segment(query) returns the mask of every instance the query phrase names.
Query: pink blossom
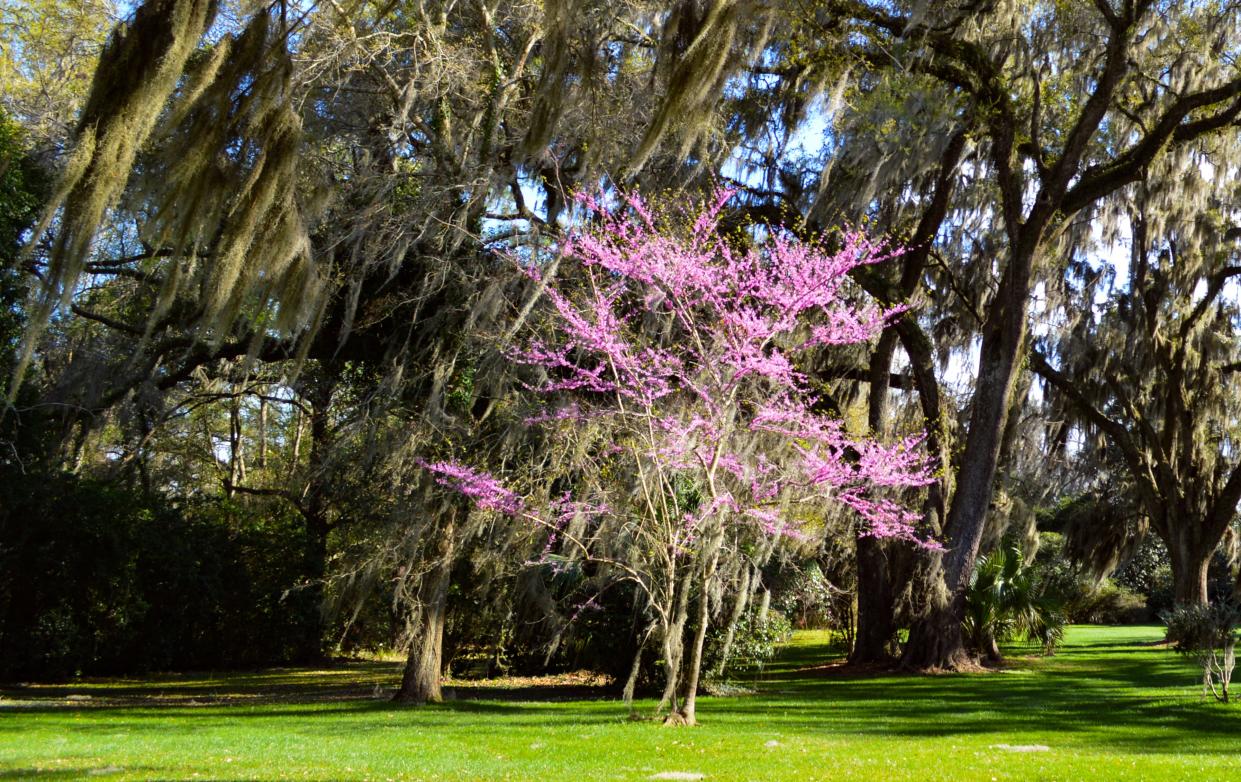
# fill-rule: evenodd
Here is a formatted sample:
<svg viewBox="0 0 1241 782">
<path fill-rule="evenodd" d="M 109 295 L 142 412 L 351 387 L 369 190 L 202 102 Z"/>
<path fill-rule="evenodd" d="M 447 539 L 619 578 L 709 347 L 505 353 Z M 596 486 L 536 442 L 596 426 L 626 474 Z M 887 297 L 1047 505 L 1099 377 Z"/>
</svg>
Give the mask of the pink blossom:
<svg viewBox="0 0 1241 782">
<path fill-rule="evenodd" d="M 546 379 L 531 388 L 548 401 L 546 409 L 526 419 L 533 426 L 582 419 L 580 402 L 604 417 L 637 460 L 663 476 L 655 485 L 672 487 L 673 475 L 704 493 L 696 511 L 684 513 L 673 551 L 691 545 L 706 519 L 748 524 L 765 535 L 798 535 L 796 528 L 771 509 L 781 497 L 813 485 L 857 513 L 873 536 L 915 539 L 919 515 L 881 493 L 924 486 L 934 480 L 921 435 L 886 443 L 851 436 L 841 421 L 817 412 L 807 377 L 798 369 L 809 351 L 870 341 L 908 307 L 860 303 L 849 273 L 860 266 L 881 262 L 903 252 L 854 230 L 839 234 L 834 251 L 774 228 L 766 240 L 741 249 L 718 230 L 731 192 L 719 189 L 699 212 L 671 222 L 636 194 L 620 194 L 609 209 L 598 196 L 580 195 L 578 201 L 593 217 L 561 243 L 562 271 L 544 287 L 554 336 L 532 340 L 513 354 L 517 361 L 538 368 Z M 481 505 L 507 513 L 530 512 L 520 498 L 483 473 L 444 462 L 426 466 L 439 474 L 438 480 L 476 499 Z M 589 506 L 594 518 L 619 512 L 595 496 L 579 507 L 566 497 L 547 508 L 553 533 Z M 533 280 L 542 278 L 536 262 L 516 261 Z M 621 449 L 615 444 L 601 450 L 604 459 Z M 776 459 L 754 451 L 758 440 Z M 642 505 L 627 511 L 642 518 Z"/>
</svg>

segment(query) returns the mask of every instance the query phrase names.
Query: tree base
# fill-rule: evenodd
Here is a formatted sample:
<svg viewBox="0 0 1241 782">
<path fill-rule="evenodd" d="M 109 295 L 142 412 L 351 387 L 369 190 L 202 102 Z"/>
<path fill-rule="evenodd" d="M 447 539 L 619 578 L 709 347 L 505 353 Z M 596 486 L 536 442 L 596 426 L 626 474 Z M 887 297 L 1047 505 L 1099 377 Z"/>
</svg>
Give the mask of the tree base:
<svg viewBox="0 0 1241 782">
<path fill-rule="evenodd" d="M 924 674 L 964 673 L 979 673 L 991 670 L 976 658 L 963 652 L 962 653 L 926 660 L 913 660 L 905 659 L 901 660 L 899 667 L 905 671 Z"/>
<path fill-rule="evenodd" d="M 429 704 L 436 704 L 441 703 L 443 699 L 441 694 L 413 693 L 407 693 L 399 691 L 390 699 L 394 703 L 412 706 L 423 706 Z"/>
<path fill-rule="evenodd" d="M 849 656 L 846 661 L 847 665 L 862 670 L 869 668 L 881 669 L 895 667 L 899 662 L 899 655 L 887 650 L 877 652 L 873 650 L 859 650 Z"/>
<path fill-rule="evenodd" d="M 901 669 L 922 673 L 976 672 L 985 670 L 976 658 L 967 651 L 958 613 L 946 607 L 925 618 L 911 628 L 910 637 L 900 661 Z"/>
<path fill-rule="evenodd" d="M 680 712 L 673 712 L 666 716 L 663 723 L 665 727 L 682 727 L 680 726 L 692 727 L 698 724 L 694 715 L 686 715 Z"/>
</svg>

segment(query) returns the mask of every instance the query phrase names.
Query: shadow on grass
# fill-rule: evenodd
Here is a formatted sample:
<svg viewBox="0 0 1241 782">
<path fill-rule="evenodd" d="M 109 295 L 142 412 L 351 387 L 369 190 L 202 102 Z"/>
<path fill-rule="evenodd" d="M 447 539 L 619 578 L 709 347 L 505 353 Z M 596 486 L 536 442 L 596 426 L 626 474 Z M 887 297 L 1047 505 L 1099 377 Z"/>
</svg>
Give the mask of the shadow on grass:
<svg viewBox="0 0 1241 782">
<path fill-rule="evenodd" d="M 749 721 L 767 715 L 785 729 L 913 738 L 948 738 L 964 735 L 993 734 L 997 736 L 1068 734 L 1066 738 L 1138 752 L 1185 752 L 1187 740 L 1193 742 L 1194 752 L 1236 754 L 1236 738 L 1241 735 L 1241 711 L 1188 696 L 1199 676 L 1193 664 L 1162 647 L 1140 640 L 1132 642 L 1085 642 L 1072 645 L 1057 657 L 1012 659 L 1008 669 L 982 673 L 923 675 L 886 671 L 841 669 L 828 673 L 813 645 L 792 646 L 783 660 L 766 675 L 762 698 L 714 704 L 709 708 Z"/>
<path fill-rule="evenodd" d="M 1241 730 L 1241 709 L 1201 702 L 1192 695 L 1197 677 L 1192 663 L 1163 648 L 1148 646 L 1146 637 L 1135 633 L 1132 641 L 1107 641 L 1087 635 L 1054 658 L 1012 658 L 1009 670 L 989 673 L 924 676 L 875 672 L 827 676 L 815 670 L 831 657 L 827 645 L 803 642 L 792 645 L 764 672 L 757 695 L 702 699 L 700 711 L 705 725 L 812 735 L 948 739 L 958 736 L 995 736 L 998 742 L 1025 735 L 1062 746 L 1121 749 L 1141 753 L 1235 753 Z M 170 711 L 185 722 L 173 729 L 188 731 L 251 720 L 287 721 L 301 732 L 337 733 L 356 724 L 359 730 L 401 731 L 413 727 L 444 727 L 478 736 L 525 729 L 578 729 L 584 725 L 615 725 L 624 721 L 627 713 L 607 688 L 577 685 L 517 687 L 467 686 L 450 689 L 455 698 L 436 706 L 414 707 L 391 703 L 386 697 L 400 673 L 395 664 L 363 664 L 346 673 L 365 679 L 363 685 L 343 686 L 336 670 L 322 673 L 285 671 L 208 680 L 171 678 L 146 682 L 98 682 L 55 690 L 59 697 L 88 692 L 101 700 L 86 707 L 72 702 L 43 703 L 36 699 L 0 704 L 0 730 L 21 730 L 20 714 L 105 710 L 108 716 L 97 721 L 74 721 L 71 731 L 93 732 L 150 729 L 152 718 L 171 728 Z M 155 692 L 200 698 L 213 687 L 221 702 L 192 704 L 150 696 Z M 378 713 L 392 716 L 378 726 L 372 718 Z M 373 681 L 388 689 L 376 696 Z"/>
<path fill-rule="evenodd" d="M 0 686 L 0 698 L 22 701 L 31 699 L 62 700 L 74 706 L 86 706 L 116 702 L 126 705 L 165 700 L 175 705 L 197 705 L 190 700 L 229 697 L 235 700 L 261 699 L 276 703 L 283 698 L 309 698 L 330 699 L 335 696 L 358 697 L 388 683 L 400 675 L 400 663 L 377 661 L 349 661 L 331 667 L 321 668 L 277 668 L 246 672 L 227 672 L 156 674 L 140 678 L 85 678 L 68 683 L 11 685 Z"/>
<path fill-rule="evenodd" d="M 127 767 L 111 766 L 87 766 L 71 768 L 30 768 L 0 769 L 0 780 L 10 779 L 61 780 L 104 779 L 123 773 L 139 773 L 148 774 L 155 770 L 151 766 Z M 159 778 L 147 776 L 146 779 L 156 780 Z"/>
<path fill-rule="evenodd" d="M 162 674 L 140 679 L 120 678 L 89 678 L 65 684 L 31 684 L 0 687 L 0 713 L 7 711 L 155 708 L 188 709 L 213 706 L 251 706 L 281 704 L 311 704 L 359 701 L 386 701 L 393 695 L 403 667 L 398 663 L 374 661 L 349 661 L 330 669 L 271 669 L 258 672 L 197 674 Z M 525 702 L 559 702 L 607 700 L 618 696 L 617 687 L 576 683 L 524 684 L 507 686 L 502 681 L 445 686 L 447 700 L 483 700 Z"/>
</svg>

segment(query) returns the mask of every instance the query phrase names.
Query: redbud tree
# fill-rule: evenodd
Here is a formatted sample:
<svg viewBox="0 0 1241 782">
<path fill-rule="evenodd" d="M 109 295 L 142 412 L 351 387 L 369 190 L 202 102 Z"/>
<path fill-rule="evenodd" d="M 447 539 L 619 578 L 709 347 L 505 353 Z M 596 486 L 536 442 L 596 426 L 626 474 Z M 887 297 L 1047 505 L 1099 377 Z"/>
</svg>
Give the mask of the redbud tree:
<svg viewBox="0 0 1241 782">
<path fill-rule="evenodd" d="M 720 227 L 730 193 L 721 191 L 696 212 L 656 208 L 635 195 L 623 196 L 611 208 L 591 196 L 578 199 L 590 218 L 563 240 L 555 266 L 530 258 L 513 259 L 540 289 L 548 328 L 538 329 L 513 356 L 539 378 L 528 386 L 538 408 L 526 423 L 550 429 L 549 443 L 569 442 L 554 433 L 587 426 L 606 434 L 575 460 L 573 490 L 549 500 L 520 494 L 491 474 L 454 461 L 426 464 L 441 483 L 469 496 L 480 506 L 548 529 L 548 552 L 561 545 L 639 586 L 662 649 L 666 681 L 660 708 L 671 722 L 692 724 L 710 611 L 709 587 L 723 556 L 757 540 L 808 535 L 807 521 L 833 503 L 846 507 L 869 535 L 919 540 L 916 515 L 900 503 L 900 491 L 932 482 L 931 468 L 918 435 L 887 443 L 851 435 L 840 420 L 828 415 L 799 366 L 812 352 L 871 341 L 900 310 L 859 302 L 848 277 L 852 268 L 889 259 L 897 252 L 859 232 L 843 232 L 830 252 L 822 244 L 796 240 L 781 230 L 728 235 Z"/>
</svg>

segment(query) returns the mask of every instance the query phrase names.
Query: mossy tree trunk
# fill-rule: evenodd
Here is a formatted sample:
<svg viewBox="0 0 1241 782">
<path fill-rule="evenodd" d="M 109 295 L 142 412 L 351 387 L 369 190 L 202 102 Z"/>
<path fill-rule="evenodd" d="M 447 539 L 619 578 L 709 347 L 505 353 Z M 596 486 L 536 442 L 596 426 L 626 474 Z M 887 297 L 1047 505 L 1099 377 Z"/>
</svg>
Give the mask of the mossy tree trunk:
<svg viewBox="0 0 1241 782">
<path fill-rule="evenodd" d="M 445 512 L 444 522 L 437 531 L 438 539 L 435 565 L 422 579 L 418 592 L 415 621 L 417 630 L 410 647 L 400 686 L 393 700 L 398 702 L 419 705 L 442 702 L 443 638 L 447 608 L 447 600 L 455 552 L 454 540 L 457 510 L 454 506 Z"/>
</svg>

